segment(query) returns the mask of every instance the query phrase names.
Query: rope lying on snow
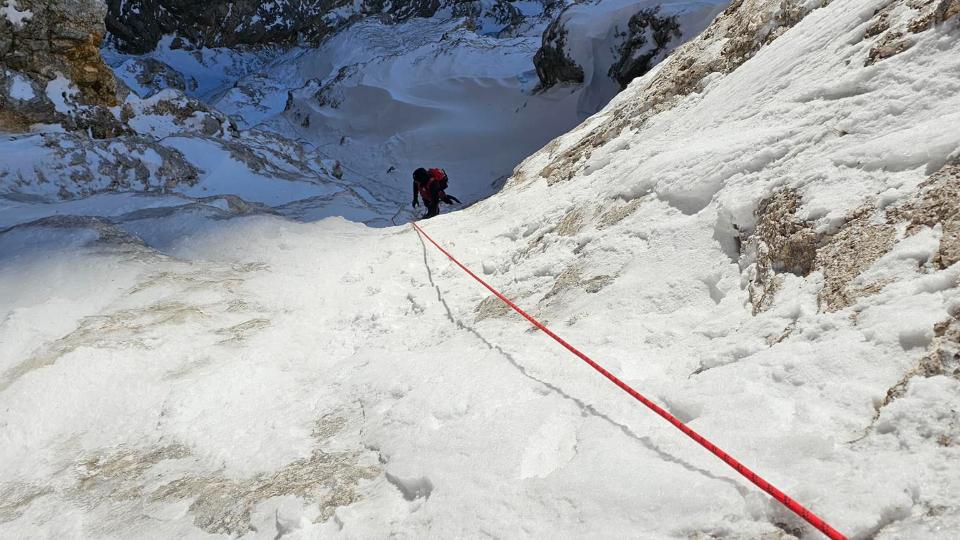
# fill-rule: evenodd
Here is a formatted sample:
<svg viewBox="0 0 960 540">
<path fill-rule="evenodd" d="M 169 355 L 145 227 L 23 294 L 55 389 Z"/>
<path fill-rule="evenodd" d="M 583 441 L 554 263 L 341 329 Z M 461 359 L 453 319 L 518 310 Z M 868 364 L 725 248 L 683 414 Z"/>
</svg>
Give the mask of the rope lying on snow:
<svg viewBox="0 0 960 540">
<path fill-rule="evenodd" d="M 523 310 L 512 301 L 473 272 L 442 247 L 415 222 L 410 222 L 414 229 L 461 269 L 528 321 L 635 399 L 647 407 L 716 456 L 762 490 L 831 539 L 836 540 L 847 540 L 845 536 L 811 511 L 761 477 L 701 435 L 687 426 L 679 419 L 640 393 L 608 371 L 599 364 L 560 337 L 538 320 Z"/>
</svg>

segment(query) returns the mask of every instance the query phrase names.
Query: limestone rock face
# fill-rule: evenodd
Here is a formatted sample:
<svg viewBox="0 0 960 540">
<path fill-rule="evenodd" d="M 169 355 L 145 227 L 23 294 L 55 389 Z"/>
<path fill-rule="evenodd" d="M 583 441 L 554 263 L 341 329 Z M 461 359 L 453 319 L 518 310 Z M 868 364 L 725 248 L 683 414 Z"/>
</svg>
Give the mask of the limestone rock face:
<svg viewBox="0 0 960 540">
<path fill-rule="evenodd" d="M 800 196 L 793 190 L 783 190 L 760 202 L 755 214 L 757 219 L 756 229 L 747 247 L 752 250 L 756 265 L 748 289 L 751 302 L 755 314 L 765 310 L 770 306 L 781 284 L 780 274 L 787 272 L 801 276 L 807 276 L 813 268 L 817 252 L 817 237 L 810 223 L 800 219 L 795 215 L 800 204 Z"/>
<path fill-rule="evenodd" d="M 534 64 L 542 87 L 548 88 L 559 83 L 582 83 L 584 79 L 584 71 L 566 52 L 568 36 L 569 32 L 564 24 L 564 20 L 562 15 L 554 19 L 544 32 L 542 45 L 534 57 Z"/>
<path fill-rule="evenodd" d="M 646 73 L 673 49 L 668 45 L 681 37 L 680 24 L 676 16 L 661 13 L 660 6 L 650 8 L 618 9 L 606 14 L 609 34 L 607 45 L 613 54 L 612 66 L 602 68 L 612 80 L 616 81 L 621 89 L 626 87 L 632 80 Z M 581 65 L 571 50 L 579 47 L 583 50 L 585 36 L 576 34 L 584 32 L 583 28 L 576 28 L 580 20 L 594 16 L 578 3 L 571 3 L 558 14 L 544 32 L 541 47 L 535 56 L 534 63 L 543 89 L 562 83 L 584 83 L 585 68 L 588 73 L 597 66 Z M 604 9 L 601 2 L 599 9 Z M 581 43 L 576 45 L 578 39 Z"/>
<path fill-rule="evenodd" d="M 90 127 L 106 133 L 114 129 L 101 124 L 107 119 L 97 108 L 117 105 L 117 86 L 112 73 L 101 57 L 99 49 L 105 33 L 106 4 L 101 0 L 60 0 L 54 2 L 35 0 L 5 0 L 4 8 L 0 13 L 0 128 L 15 129 L 34 123 L 63 121 L 66 116 L 73 116 L 74 128 Z M 79 108 L 84 108 L 81 114 L 69 115 Z"/>
<path fill-rule="evenodd" d="M 646 73 L 669 52 L 668 45 L 670 41 L 681 37 L 680 27 L 676 17 L 665 17 L 658 15 L 659 8 L 641 10 L 629 19 L 623 41 L 619 48 L 617 62 L 610 68 L 609 76 L 617 81 L 623 89 L 634 79 Z"/>
<path fill-rule="evenodd" d="M 143 53 L 153 50 L 163 35 L 170 34 L 179 36 L 196 46 L 222 46 L 229 47 L 267 43 L 294 43 L 301 34 L 308 38 L 320 38 L 329 31 L 331 25 L 322 18 L 330 10 L 348 3 L 344 0 L 310 0 L 303 2 L 273 2 L 265 5 L 253 0 L 195 2 L 188 0 L 108 0 L 109 8 L 106 24 L 118 48 L 124 52 Z"/>
<path fill-rule="evenodd" d="M 899 241 L 923 231 L 932 229 L 937 231 L 939 247 L 929 260 L 921 264 L 929 270 L 949 268 L 960 261 L 960 163 L 948 162 L 918 186 L 917 190 L 901 204 L 884 209 L 875 204 L 866 204 L 852 212 L 836 230 L 828 234 L 817 234 L 812 224 L 796 216 L 803 200 L 795 190 L 787 189 L 779 191 L 759 203 L 755 216 L 757 220 L 755 229 L 741 245 L 741 258 L 748 270 L 748 290 L 753 312 L 757 314 L 770 308 L 783 284 L 784 275 L 788 273 L 803 277 L 819 271 L 824 284 L 817 298 L 821 311 L 832 312 L 851 306 L 860 298 L 874 295 L 896 280 L 864 276 L 872 264 L 890 252 Z"/>
<path fill-rule="evenodd" d="M 889 221 L 903 220 L 908 222 L 906 234 L 911 235 L 925 227 L 941 227 L 940 247 L 934 261 L 939 268 L 947 268 L 960 261 L 960 161 L 946 164 L 921 185 L 917 196 L 902 207 L 891 211 L 888 216 Z"/>
<path fill-rule="evenodd" d="M 383 0 L 367 0 L 357 3 L 352 0 L 276 0 L 272 2 L 262 2 L 251 0 L 214 0 L 203 2 L 188 0 L 107 0 L 109 7 L 106 24 L 114 43 L 122 52 L 145 53 L 155 48 L 164 35 L 176 35 L 173 46 L 224 47 L 295 44 L 302 41 L 316 43 L 347 25 L 365 16 L 378 15 L 386 22 L 401 21 L 414 17 L 430 17 L 442 6 L 440 0 L 403 0 L 391 2 Z"/>
<path fill-rule="evenodd" d="M 960 15 L 960 0 L 895 0 L 876 10 L 872 19 L 864 34 L 864 41 L 872 41 L 872 45 L 864 65 L 868 66 L 896 55 L 912 47 L 914 43 L 913 35 L 927 30 L 934 26 L 950 24 L 954 28 L 960 26 L 957 16 Z"/>
</svg>

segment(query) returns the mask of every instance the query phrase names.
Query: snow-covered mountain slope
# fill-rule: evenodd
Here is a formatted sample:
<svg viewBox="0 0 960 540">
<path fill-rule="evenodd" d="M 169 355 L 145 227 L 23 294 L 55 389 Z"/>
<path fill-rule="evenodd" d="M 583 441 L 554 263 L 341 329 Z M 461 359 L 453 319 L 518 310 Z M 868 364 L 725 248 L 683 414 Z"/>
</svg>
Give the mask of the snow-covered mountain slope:
<svg viewBox="0 0 960 540">
<path fill-rule="evenodd" d="M 512 315 L 407 227 L 375 229 L 336 218 L 306 224 L 263 212 L 227 219 L 207 205 L 179 205 L 172 195 L 141 200 L 132 195 L 99 194 L 42 221 L 12 220 L 0 236 L 0 536 L 327 538 L 413 537 L 766 538 L 816 537 L 802 522 Z M 707 31 L 624 91 L 599 114 L 528 158 L 501 192 L 462 211 L 432 219 L 423 226 L 463 260 L 620 376 L 855 538 L 944 538 L 960 530 L 958 509 L 960 281 L 960 17 L 955 0 L 920 6 L 884 0 L 836 0 L 829 4 L 749 0 L 732 5 Z M 17 211 L 37 213 L 37 203 L 20 202 Z"/>
</svg>

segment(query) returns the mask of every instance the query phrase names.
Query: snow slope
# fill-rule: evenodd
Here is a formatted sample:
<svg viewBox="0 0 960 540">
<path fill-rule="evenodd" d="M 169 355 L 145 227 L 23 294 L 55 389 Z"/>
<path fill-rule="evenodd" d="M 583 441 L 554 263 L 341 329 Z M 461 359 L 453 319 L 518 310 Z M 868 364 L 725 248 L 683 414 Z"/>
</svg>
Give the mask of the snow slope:
<svg viewBox="0 0 960 540">
<path fill-rule="evenodd" d="M 407 227 L 372 229 L 337 217 L 306 224 L 275 215 L 222 216 L 186 206 L 105 220 L 54 219 L 11 226 L 0 233 L 0 536 L 327 538 L 415 537 L 764 538 L 816 537 L 803 523 L 510 314 Z M 911 47 L 865 67 L 875 36 L 864 36 L 882 1 L 837 0 L 808 14 L 730 73 L 709 75 L 703 88 L 650 115 L 640 99 L 676 67 L 668 65 L 636 82 L 600 113 L 527 159 L 502 192 L 465 210 L 426 222 L 430 234 L 578 346 L 854 538 L 946 538 L 959 531 L 960 384 L 953 369 L 924 372 L 922 360 L 947 345 L 938 323 L 960 319 L 960 264 L 943 265 L 956 214 L 926 224 L 905 219 L 929 179 L 948 178 L 960 155 L 960 30 L 957 17 L 911 35 Z M 796 217 L 822 238 L 817 268 L 805 276 L 782 272 L 770 305 L 754 313 L 749 291 L 761 257 L 751 253 L 761 200 L 785 191 L 799 194 Z M 837 264 L 870 260 L 844 283 L 862 292 L 833 308 L 821 295 Z M 875 255 L 866 251 L 872 233 L 889 239 Z"/>
</svg>

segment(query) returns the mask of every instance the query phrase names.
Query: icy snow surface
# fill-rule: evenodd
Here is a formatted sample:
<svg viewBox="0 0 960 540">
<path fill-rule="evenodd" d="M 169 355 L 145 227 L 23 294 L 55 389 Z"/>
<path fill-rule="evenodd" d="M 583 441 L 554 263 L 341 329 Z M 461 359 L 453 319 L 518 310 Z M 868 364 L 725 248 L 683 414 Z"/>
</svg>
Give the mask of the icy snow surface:
<svg viewBox="0 0 960 540">
<path fill-rule="evenodd" d="M 222 200 L 202 201 L 197 192 L 139 195 L 109 194 L 57 204 L 25 196 L 0 210 L 0 537 L 381 538 L 385 537 L 786 538 L 816 534 L 722 464 L 498 305 L 407 226 L 374 228 L 336 217 L 303 223 L 283 202 L 302 196 L 299 185 L 277 190 L 254 178 L 242 194 L 279 206 L 280 215 L 244 214 Z M 896 230 L 895 246 L 860 277 L 892 280 L 835 313 L 817 309 L 823 275 L 787 276 L 770 310 L 752 315 L 733 230 L 751 231 L 758 201 L 787 186 L 802 194 L 801 218 L 830 233 L 863 204 L 901 205 L 939 166 L 960 156 L 960 42 L 955 26 L 940 26 L 912 36 L 911 48 L 866 68 L 864 30 L 882 0 L 836 0 L 812 13 L 737 69 L 641 125 L 617 131 L 599 148 L 574 146 L 592 129 L 614 124 L 622 110 L 654 77 L 636 81 L 601 113 L 527 159 L 503 191 L 460 212 L 443 215 L 423 225 L 447 248 L 608 368 L 855 538 L 952 538 L 960 531 L 960 381 L 950 374 L 908 378 L 899 398 L 884 400 L 934 343 L 934 325 L 960 310 L 960 264 L 939 270 L 931 261 L 943 231 L 938 225 L 908 237 Z M 409 125 L 405 138 L 379 142 L 401 166 L 396 189 L 406 191 L 406 168 L 423 158 L 415 137 L 419 115 L 467 115 L 467 109 L 429 108 L 435 97 L 412 62 L 398 67 L 397 88 L 378 81 L 386 72 L 368 68 L 343 90 L 343 108 L 312 112 L 311 135 L 352 122 L 351 108 L 385 104 L 382 121 Z M 212 190 L 235 174 L 219 143 L 173 136 L 167 141 L 201 163 Z M 462 86 L 474 109 L 510 66 L 509 53 L 501 65 L 486 65 L 471 79 L 435 82 Z M 581 159 L 570 180 L 548 184 L 540 172 L 570 150 Z M 493 156 L 495 133 L 451 166 L 463 179 L 479 151 Z M 384 135 L 375 125 L 355 125 L 351 132 L 371 145 Z M 519 92 L 518 80 L 517 105 L 577 99 L 559 92 L 534 99 Z M 323 51 L 304 56 L 298 70 L 326 62 Z M 389 204 L 368 206 L 383 222 L 395 217 Z M 470 47 L 451 52 L 451 62 L 469 66 Z"/>
<path fill-rule="evenodd" d="M 15 74 L 10 89 L 10 97 L 17 100 L 24 101 L 28 101 L 34 99 L 36 96 L 29 82 L 20 75 Z"/>
<path fill-rule="evenodd" d="M 0 9 L 0 13 L 16 28 L 21 28 L 33 17 L 33 13 L 29 10 L 22 10 L 18 9 L 18 4 L 17 0 L 6 0 Z"/>
<path fill-rule="evenodd" d="M 71 80 L 58 72 L 56 78 L 48 82 L 46 86 L 46 95 L 54 105 L 57 112 L 65 114 L 69 113 L 77 107 L 74 101 L 79 92 Z"/>
</svg>

